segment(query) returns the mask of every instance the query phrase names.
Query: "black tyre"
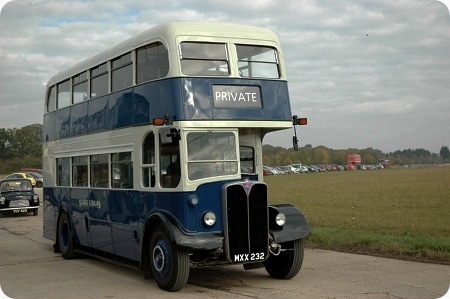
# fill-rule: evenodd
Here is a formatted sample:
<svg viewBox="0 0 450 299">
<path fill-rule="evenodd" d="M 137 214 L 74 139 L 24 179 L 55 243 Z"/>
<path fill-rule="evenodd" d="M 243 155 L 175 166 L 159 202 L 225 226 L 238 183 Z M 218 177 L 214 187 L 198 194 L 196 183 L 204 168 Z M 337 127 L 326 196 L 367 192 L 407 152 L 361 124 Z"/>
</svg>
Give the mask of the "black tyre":
<svg viewBox="0 0 450 299">
<path fill-rule="evenodd" d="M 38 210 L 40 209 L 35 209 L 32 211 L 34 216 L 37 216 L 39 211 Z"/>
<path fill-rule="evenodd" d="M 43 183 L 39 181 L 36 182 L 36 187 L 38 188 L 42 188 L 43 187 Z"/>
<path fill-rule="evenodd" d="M 186 285 L 189 275 L 190 265 L 189 258 L 189 254 L 187 250 L 175 248 L 169 238 L 164 227 L 161 225 L 156 227 L 152 234 L 150 241 L 150 260 L 149 258 L 152 274 L 158 286 L 162 289 L 168 291 L 177 291 L 181 289 Z"/>
<path fill-rule="evenodd" d="M 74 238 L 72 229 L 71 224 L 69 218 L 67 214 L 63 212 L 60 216 L 58 224 L 58 243 L 60 251 L 62 255 L 65 259 L 74 259 L 77 255 L 74 248 Z"/>
<path fill-rule="evenodd" d="M 278 256 L 274 255 L 270 256 L 268 260 L 264 262 L 264 266 L 267 272 L 272 278 L 281 279 L 289 279 L 296 276 L 300 270 L 302 265 L 303 261 L 304 252 L 303 239 L 299 239 L 281 244 L 283 249 L 289 249 L 281 252 Z"/>
</svg>

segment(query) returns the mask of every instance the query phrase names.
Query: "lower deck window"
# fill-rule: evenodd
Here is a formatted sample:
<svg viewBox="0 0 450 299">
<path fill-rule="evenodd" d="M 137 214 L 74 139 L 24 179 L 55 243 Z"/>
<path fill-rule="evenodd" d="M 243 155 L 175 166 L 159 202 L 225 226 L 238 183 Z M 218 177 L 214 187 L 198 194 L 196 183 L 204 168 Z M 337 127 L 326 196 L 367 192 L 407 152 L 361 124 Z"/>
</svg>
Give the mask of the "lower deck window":
<svg viewBox="0 0 450 299">
<path fill-rule="evenodd" d="M 70 158 L 60 158 L 56 159 L 56 186 L 62 186 L 84 187 L 99 188 L 110 188 L 129 189 L 133 188 L 133 165 L 131 152 L 121 152 L 109 154 L 99 154 L 87 156 L 78 156 Z"/>
<path fill-rule="evenodd" d="M 88 156 L 81 156 L 77 157 L 73 157 L 72 160 L 72 186 L 88 186 Z"/>
<path fill-rule="evenodd" d="M 112 187 L 117 188 L 126 189 L 133 188 L 133 166 L 131 158 L 131 152 L 124 152 L 122 153 L 115 153 L 111 155 L 111 171 Z"/>
<path fill-rule="evenodd" d="M 100 155 L 93 155 L 91 156 L 90 167 L 90 186 L 95 187 L 100 187 L 102 188 L 109 187 L 108 164 L 108 156 L 107 154 L 104 154 Z"/>
</svg>

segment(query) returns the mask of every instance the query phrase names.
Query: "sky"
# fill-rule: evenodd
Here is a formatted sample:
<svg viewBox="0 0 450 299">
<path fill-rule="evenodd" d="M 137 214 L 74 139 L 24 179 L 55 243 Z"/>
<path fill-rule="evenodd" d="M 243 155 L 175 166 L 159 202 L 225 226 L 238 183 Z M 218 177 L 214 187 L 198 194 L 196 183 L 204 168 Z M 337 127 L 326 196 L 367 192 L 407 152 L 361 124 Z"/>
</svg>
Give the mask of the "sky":
<svg viewBox="0 0 450 299">
<path fill-rule="evenodd" d="M 333 149 L 372 148 L 388 153 L 398 150 L 423 148 L 437 154 L 443 146 L 450 147 L 450 17 L 448 1 L 424 0 L 242 0 L 238 2 L 227 0 L 169 0 L 161 1 L 139 0 L 68 0 L 64 1 L 44 0 L 1 1 L 0 28 L 0 128 L 20 128 L 29 124 L 42 123 L 43 118 L 45 86 L 49 78 L 57 72 L 91 56 L 141 31 L 166 22 L 178 20 L 205 20 L 248 24 L 271 29 L 278 35 L 284 52 L 292 110 L 293 114 L 308 118 L 308 125 L 296 127 L 300 145 L 325 146 Z M 263 143 L 291 148 L 293 129 L 267 135 Z"/>
</svg>

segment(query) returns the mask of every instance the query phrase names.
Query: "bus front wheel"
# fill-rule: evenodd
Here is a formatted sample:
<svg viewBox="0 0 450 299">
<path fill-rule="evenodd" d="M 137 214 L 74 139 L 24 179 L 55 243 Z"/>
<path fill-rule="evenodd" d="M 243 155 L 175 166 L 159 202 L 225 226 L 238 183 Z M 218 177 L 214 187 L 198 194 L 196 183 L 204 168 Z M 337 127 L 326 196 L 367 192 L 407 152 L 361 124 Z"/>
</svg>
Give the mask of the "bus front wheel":
<svg viewBox="0 0 450 299">
<path fill-rule="evenodd" d="M 74 240 L 73 233 L 71 225 L 70 220 L 67 214 L 63 212 L 60 216 L 58 223 L 58 243 L 60 251 L 62 255 L 66 259 L 71 259 L 75 258 L 77 254 L 76 254 L 74 246 Z"/>
<path fill-rule="evenodd" d="M 264 262 L 264 266 L 267 272 L 272 278 L 281 279 L 289 279 L 296 276 L 300 270 L 302 265 L 303 261 L 304 252 L 303 239 L 299 239 L 281 244 L 284 250 L 277 256 L 274 255 L 270 256 L 268 260 Z"/>
<path fill-rule="evenodd" d="M 158 286 L 162 289 L 168 291 L 177 291 L 183 288 L 187 282 L 190 268 L 190 267 L 188 250 L 176 248 L 171 242 L 163 226 L 159 225 L 153 232 L 150 241 L 150 256 L 151 270 L 154 278 Z"/>
</svg>

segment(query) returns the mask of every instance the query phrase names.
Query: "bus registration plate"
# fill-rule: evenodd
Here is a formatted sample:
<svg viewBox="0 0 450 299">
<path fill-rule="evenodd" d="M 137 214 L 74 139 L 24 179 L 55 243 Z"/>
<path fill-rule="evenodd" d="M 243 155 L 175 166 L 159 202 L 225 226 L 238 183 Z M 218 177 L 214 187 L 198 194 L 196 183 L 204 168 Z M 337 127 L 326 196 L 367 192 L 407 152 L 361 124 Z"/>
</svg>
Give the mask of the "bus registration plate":
<svg viewBox="0 0 450 299">
<path fill-rule="evenodd" d="M 234 262 L 243 262 L 260 261 L 265 259 L 265 253 L 263 252 L 259 253 L 253 253 L 235 254 L 234 257 Z"/>
</svg>

